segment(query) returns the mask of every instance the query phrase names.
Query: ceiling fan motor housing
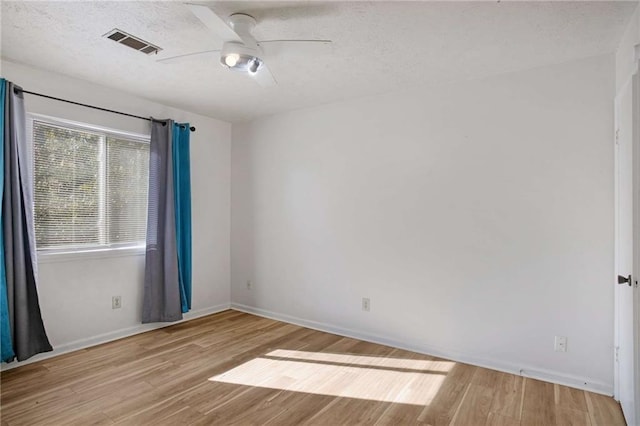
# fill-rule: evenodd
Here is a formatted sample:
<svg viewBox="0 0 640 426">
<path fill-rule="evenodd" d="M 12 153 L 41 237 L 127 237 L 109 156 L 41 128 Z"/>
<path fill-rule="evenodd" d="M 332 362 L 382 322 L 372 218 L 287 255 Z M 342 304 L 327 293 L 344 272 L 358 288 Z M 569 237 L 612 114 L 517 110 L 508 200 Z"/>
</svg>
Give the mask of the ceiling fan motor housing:
<svg viewBox="0 0 640 426">
<path fill-rule="evenodd" d="M 255 18 L 249 15 L 241 13 L 236 13 L 229 16 L 228 22 L 232 29 L 246 42 L 244 35 L 249 35 L 250 37 L 252 30 L 256 27 L 256 22 Z"/>
</svg>

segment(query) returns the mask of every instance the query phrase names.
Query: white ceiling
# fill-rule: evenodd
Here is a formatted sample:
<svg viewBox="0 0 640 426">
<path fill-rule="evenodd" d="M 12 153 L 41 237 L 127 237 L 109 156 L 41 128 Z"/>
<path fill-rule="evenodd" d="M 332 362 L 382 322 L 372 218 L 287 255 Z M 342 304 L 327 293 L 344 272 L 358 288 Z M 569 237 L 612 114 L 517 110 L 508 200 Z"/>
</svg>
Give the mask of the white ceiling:
<svg viewBox="0 0 640 426">
<path fill-rule="evenodd" d="M 300 58 L 281 56 L 267 62 L 279 84 L 275 87 L 262 88 L 246 77 L 222 68 L 213 57 L 196 59 L 176 64 L 158 64 L 155 59 L 221 47 L 221 42 L 179 1 L 78 1 L 11 2 L 2 0 L 2 58 L 113 87 L 162 103 L 228 121 L 242 121 L 269 114 L 351 98 L 418 87 L 435 82 L 477 78 L 613 52 L 637 2 L 334 2 L 299 1 L 293 2 L 202 2 L 223 16 L 236 12 L 248 13 L 259 19 L 254 34 L 257 39 L 330 39 L 334 41 L 333 53 L 326 56 Z M 101 37 L 113 28 L 118 28 L 164 48 L 158 56 L 147 56 Z"/>
</svg>

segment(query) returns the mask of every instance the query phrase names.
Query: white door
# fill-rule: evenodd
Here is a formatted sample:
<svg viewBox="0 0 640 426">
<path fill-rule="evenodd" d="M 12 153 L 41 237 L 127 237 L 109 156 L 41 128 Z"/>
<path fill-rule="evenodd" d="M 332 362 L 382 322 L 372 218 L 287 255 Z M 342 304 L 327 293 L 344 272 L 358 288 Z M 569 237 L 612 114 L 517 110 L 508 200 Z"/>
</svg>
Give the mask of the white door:
<svg viewBox="0 0 640 426">
<path fill-rule="evenodd" d="M 638 73 L 632 79 L 616 97 L 616 249 L 617 277 L 615 285 L 616 311 L 616 397 L 620 402 L 628 425 L 638 425 L 640 421 L 636 399 L 638 395 L 637 380 L 638 371 L 637 322 L 638 309 L 634 309 L 636 304 L 637 282 L 637 268 L 634 273 L 634 239 L 637 239 L 637 233 L 639 224 L 637 203 L 634 210 L 634 157 L 638 152 L 637 148 L 634 150 L 640 128 L 637 100 L 638 84 Z M 634 227 L 637 232 L 634 238 Z"/>
</svg>

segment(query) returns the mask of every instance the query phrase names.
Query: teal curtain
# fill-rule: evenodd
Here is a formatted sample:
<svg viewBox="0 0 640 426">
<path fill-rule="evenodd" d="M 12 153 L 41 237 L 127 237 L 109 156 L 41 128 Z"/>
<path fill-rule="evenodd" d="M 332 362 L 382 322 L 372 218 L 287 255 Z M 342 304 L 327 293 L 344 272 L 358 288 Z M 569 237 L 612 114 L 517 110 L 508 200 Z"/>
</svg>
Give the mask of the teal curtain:
<svg viewBox="0 0 640 426">
<path fill-rule="evenodd" d="M 191 309 L 192 289 L 192 240 L 191 207 L 190 160 L 190 123 L 175 123 L 173 131 L 173 142 L 172 147 L 174 187 L 175 214 L 179 280 L 182 313 L 186 313 Z"/>
<path fill-rule="evenodd" d="M 3 233 L 0 232 L 0 333 L 0 341 L 1 361 L 8 362 L 15 358 L 15 354 L 13 349 L 11 328 L 8 309 L 7 288 L 5 265 L 4 250 Z M 6 79 L 0 79 L 0 135 L 4 135 L 5 100 L 6 96 Z M 4 187 L 4 171 L 4 150 L 3 148 L 4 144 L 0 144 L 0 200 L 1 200 Z M 0 223 L 2 223 L 2 209 L 0 209 Z"/>
</svg>

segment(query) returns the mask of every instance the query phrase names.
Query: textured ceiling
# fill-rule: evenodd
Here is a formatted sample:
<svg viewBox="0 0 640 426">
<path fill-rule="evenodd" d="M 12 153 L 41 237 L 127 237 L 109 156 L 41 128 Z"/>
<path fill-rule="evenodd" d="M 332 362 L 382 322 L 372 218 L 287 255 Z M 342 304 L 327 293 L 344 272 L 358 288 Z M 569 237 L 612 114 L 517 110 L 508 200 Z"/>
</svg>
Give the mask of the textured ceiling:
<svg viewBox="0 0 640 426">
<path fill-rule="evenodd" d="M 269 114 L 351 98 L 418 87 L 435 82 L 476 78 L 567 61 L 614 51 L 637 2 L 300 2 L 201 2 L 224 16 L 238 11 L 248 13 L 259 19 L 254 34 L 257 39 L 330 39 L 334 41 L 333 53 L 312 57 L 295 57 L 284 54 L 267 61 L 279 85 L 264 89 L 246 77 L 222 68 L 213 56 L 194 58 L 181 63 L 165 64 L 155 62 L 159 58 L 219 48 L 222 44 L 181 2 L 45 1 L 6 1 L 2 0 L 2 58 L 113 87 L 162 103 L 228 121 L 242 121 Z M 146 56 L 101 37 L 114 27 L 128 32 L 163 48 L 158 56 Z"/>
</svg>

